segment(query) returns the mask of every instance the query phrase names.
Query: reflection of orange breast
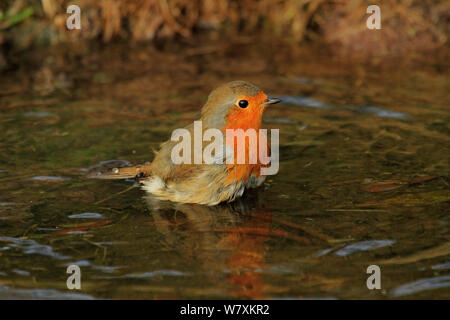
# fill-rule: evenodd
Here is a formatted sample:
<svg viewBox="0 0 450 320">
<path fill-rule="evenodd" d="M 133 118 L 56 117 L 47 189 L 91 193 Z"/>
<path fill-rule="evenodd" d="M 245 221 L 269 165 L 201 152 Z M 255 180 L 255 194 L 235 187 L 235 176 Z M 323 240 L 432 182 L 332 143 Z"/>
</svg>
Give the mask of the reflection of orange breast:
<svg viewBox="0 0 450 320">
<path fill-rule="evenodd" d="M 235 248 L 227 260 L 227 267 L 232 271 L 228 279 L 229 283 L 237 287 L 232 289 L 239 297 L 257 299 L 265 298 L 265 293 L 267 286 L 264 282 L 262 274 L 256 271 L 265 267 L 265 258 L 266 242 L 269 238 L 270 223 L 271 217 L 270 213 L 258 212 L 255 219 L 247 220 L 243 226 L 235 228 L 229 229 L 228 241 L 231 247 Z"/>
</svg>

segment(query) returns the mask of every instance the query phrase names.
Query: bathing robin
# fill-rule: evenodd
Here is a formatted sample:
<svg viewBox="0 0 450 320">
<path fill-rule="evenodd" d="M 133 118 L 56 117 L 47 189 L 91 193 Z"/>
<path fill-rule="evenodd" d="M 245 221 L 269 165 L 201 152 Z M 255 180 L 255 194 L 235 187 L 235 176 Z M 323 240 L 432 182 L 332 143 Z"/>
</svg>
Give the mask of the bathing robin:
<svg viewBox="0 0 450 320">
<path fill-rule="evenodd" d="M 170 140 L 162 144 L 152 163 L 131 167 L 115 168 L 108 172 L 91 175 L 91 177 L 103 179 L 115 179 L 136 178 L 142 183 L 142 188 L 160 199 L 186 203 L 195 203 L 207 205 L 215 205 L 224 201 L 232 201 L 241 196 L 246 188 L 252 188 L 260 186 L 265 179 L 265 175 L 261 175 L 260 168 L 268 165 L 262 163 L 258 157 L 256 162 L 232 163 L 227 162 L 208 164 L 204 163 L 196 164 L 194 162 L 177 164 L 172 159 L 172 150 L 179 142 Z M 201 112 L 202 132 L 208 129 L 218 129 L 224 133 L 229 129 L 241 130 L 254 129 L 257 133 L 260 128 L 263 112 L 268 105 L 280 102 L 277 98 L 269 98 L 258 88 L 250 83 L 242 81 L 233 81 L 217 88 L 210 94 Z M 258 154 L 257 150 L 248 150 L 248 139 L 244 139 L 247 159 L 251 152 Z M 194 125 L 192 124 L 184 128 L 194 136 Z M 238 147 L 234 142 L 235 155 Z"/>
</svg>

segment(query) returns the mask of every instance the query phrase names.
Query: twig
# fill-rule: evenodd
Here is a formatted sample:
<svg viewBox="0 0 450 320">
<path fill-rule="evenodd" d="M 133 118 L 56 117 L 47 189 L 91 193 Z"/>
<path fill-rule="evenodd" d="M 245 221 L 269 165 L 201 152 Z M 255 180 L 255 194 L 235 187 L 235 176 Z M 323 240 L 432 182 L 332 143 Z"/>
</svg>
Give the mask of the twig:
<svg viewBox="0 0 450 320">
<path fill-rule="evenodd" d="M 137 187 L 133 185 L 133 186 L 130 187 L 124 190 L 114 194 L 106 198 L 101 200 L 94 203 L 94 205 L 97 205 L 106 201 L 116 196 L 127 192 L 134 188 L 135 188 Z"/>
<path fill-rule="evenodd" d="M 295 223 L 272 217 L 270 218 L 261 217 L 253 216 L 256 218 L 269 221 L 272 221 L 279 224 L 297 229 L 301 230 L 317 238 L 328 242 L 334 239 L 312 228 L 300 225 Z"/>
</svg>

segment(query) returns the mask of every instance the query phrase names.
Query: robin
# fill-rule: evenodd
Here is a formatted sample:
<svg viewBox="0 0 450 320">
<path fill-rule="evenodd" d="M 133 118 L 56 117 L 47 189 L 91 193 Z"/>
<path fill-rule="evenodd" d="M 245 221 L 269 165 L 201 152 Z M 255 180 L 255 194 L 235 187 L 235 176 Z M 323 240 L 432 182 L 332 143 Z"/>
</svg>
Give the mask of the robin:
<svg viewBox="0 0 450 320">
<path fill-rule="evenodd" d="M 158 199 L 186 203 L 194 203 L 212 206 L 225 201 L 230 202 L 242 196 L 245 189 L 258 187 L 264 182 L 265 176 L 261 174 L 260 168 L 268 165 L 257 159 L 256 163 L 230 163 L 226 162 L 209 164 L 192 162 L 188 163 L 175 164 L 172 159 L 172 149 L 177 145 L 176 141 L 170 140 L 162 144 L 152 163 L 130 167 L 115 168 L 107 172 L 90 175 L 94 178 L 105 179 L 115 179 L 136 178 L 142 184 L 142 188 L 150 193 Z M 267 97 L 265 93 L 251 83 L 240 81 L 234 81 L 219 87 L 212 91 L 201 111 L 202 130 L 215 129 L 225 132 L 231 129 L 236 130 L 240 129 L 244 130 L 253 129 L 259 131 L 264 110 L 268 105 L 279 103 L 279 99 Z M 194 125 L 192 124 L 184 128 L 194 135 Z M 258 151 L 248 150 L 248 140 L 244 140 L 246 144 L 247 158 L 249 153 Z M 239 147 L 234 143 L 235 151 Z"/>
</svg>

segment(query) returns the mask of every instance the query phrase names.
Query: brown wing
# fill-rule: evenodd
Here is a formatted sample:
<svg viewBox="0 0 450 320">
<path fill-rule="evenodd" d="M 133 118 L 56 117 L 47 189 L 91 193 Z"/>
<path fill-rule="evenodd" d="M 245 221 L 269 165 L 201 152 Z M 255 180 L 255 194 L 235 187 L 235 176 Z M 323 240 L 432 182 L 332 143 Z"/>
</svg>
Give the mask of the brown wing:
<svg viewBox="0 0 450 320">
<path fill-rule="evenodd" d="M 152 174 L 156 175 L 165 181 L 170 180 L 176 180 L 180 181 L 186 179 L 197 176 L 209 168 L 204 164 L 194 164 L 194 127 L 192 123 L 184 128 L 190 132 L 191 141 L 191 164 L 174 164 L 172 161 L 172 150 L 180 141 L 173 141 L 169 140 L 161 145 L 160 149 L 153 160 L 152 165 Z M 202 151 L 211 141 L 202 141 Z M 209 128 L 207 127 L 203 127 L 203 131 Z"/>
<path fill-rule="evenodd" d="M 173 147 L 179 143 L 179 141 L 173 141 L 169 140 L 164 143 L 162 143 L 159 151 L 156 155 L 151 164 L 140 165 L 131 167 L 116 168 L 102 173 L 102 172 L 93 173 L 88 175 L 89 178 L 104 179 L 115 179 L 138 178 L 144 178 L 155 174 L 165 181 L 168 179 L 171 180 L 182 180 L 199 174 L 205 170 L 205 166 L 196 164 L 174 164 L 171 158 Z M 190 133 L 191 139 L 191 150 L 194 150 L 193 143 L 194 132 L 193 134 L 194 125 L 191 124 L 185 127 Z M 203 141 L 203 148 L 209 142 Z M 193 162 L 193 151 L 192 154 L 191 163 Z M 204 131 L 207 128 L 203 128 Z"/>
</svg>

